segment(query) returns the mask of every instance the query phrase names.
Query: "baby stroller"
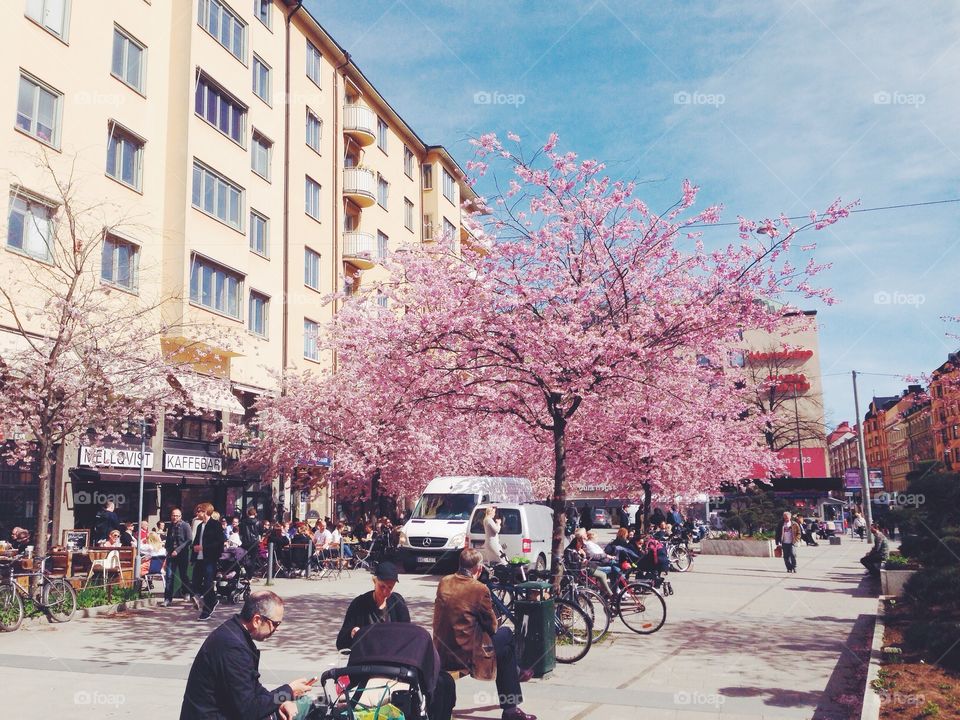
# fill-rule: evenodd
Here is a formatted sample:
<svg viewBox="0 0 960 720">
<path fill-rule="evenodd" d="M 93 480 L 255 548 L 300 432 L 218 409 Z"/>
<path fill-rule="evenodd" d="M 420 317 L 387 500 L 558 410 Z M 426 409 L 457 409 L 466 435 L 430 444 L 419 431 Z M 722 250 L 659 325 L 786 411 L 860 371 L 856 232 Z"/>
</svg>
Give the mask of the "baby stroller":
<svg viewBox="0 0 960 720">
<path fill-rule="evenodd" d="M 241 547 L 226 547 L 221 555 L 218 562 L 214 585 L 217 597 L 228 603 L 232 604 L 245 601 L 251 591 L 249 571 L 244 561 L 247 552 Z"/>
<path fill-rule="evenodd" d="M 347 666 L 325 671 L 320 678 L 324 694 L 307 715 L 307 720 L 370 720 L 377 716 L 382 720 L 402 717 L 406 720 L 432 720 L 438 713 L 431 715 L 431 709 L 439 704 L 448 703 L 447 708 L 452 708 L 456 697 L 439 697 L 438 688 L 441 678 L 439 659 L 429 632 L 415 624 L 390 622 L 371 625 L 361 629 L 354 640 Z M 444 679 L 442 692 L 455 693 L 452 680 L 448 674 Z"/>
</svg>

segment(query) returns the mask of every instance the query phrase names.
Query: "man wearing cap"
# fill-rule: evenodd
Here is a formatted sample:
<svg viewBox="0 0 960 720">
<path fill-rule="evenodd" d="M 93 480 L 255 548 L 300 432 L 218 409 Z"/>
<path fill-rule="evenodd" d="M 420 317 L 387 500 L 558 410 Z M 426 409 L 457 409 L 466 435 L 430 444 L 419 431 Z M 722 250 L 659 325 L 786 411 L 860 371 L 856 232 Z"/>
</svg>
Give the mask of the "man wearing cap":
<svg viewBox="0 0 960 720">
<path fill-rule="evenodd" d="M 336 642 L 336 648 L 342 649 L 351 647 L 355 637 L 362 628 L 378 623 L 389 622 L 410 622 L 410 614 L 404 599 L 399 593 L 395 593 L 394 589 L 398 581 L 398 570 L 395 564 L 385 561 L 378 564 L 373 576 L 373 589 L 353 599 L 348 608 Z"/>
</svg>

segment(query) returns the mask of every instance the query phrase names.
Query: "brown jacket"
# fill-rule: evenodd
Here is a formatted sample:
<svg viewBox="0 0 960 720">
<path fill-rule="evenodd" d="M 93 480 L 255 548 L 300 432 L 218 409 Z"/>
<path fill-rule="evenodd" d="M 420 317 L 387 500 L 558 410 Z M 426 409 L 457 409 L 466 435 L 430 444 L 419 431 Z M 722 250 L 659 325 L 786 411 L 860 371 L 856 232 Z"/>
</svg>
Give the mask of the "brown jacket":
<svg viewBox="0 0 960 720">
<path fill-rule="evenodd" d="M 496 659 L 491 637 L 497 625 L 488 588 L 476 579 L 458 574 L 443 577 L 438 586 L 433 619 L 433 638 L 440 658 L 442 670 L 467 672 L 476 679 L 491 680 L 496 677 Z"/>
<path fill-rule="evenodd" d="M 799 524 L 795 520 L 791 520 L 791 527 L 793 534 L 793 538 L 792 545 L 799 545 L 802 540 L 802 531 Z M 775 536 L 775 541 L 777 545 L 782 545 L 783 523 L 781 522 L 777 529 Z"/>
</svg>

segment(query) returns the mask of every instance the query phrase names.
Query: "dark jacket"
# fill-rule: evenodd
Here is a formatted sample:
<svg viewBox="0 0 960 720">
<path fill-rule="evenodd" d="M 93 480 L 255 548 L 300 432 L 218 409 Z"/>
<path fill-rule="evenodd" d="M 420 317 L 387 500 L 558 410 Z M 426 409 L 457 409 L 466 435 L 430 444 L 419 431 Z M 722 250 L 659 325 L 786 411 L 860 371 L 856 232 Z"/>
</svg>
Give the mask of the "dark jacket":
<svg viewBox="0 0 960 720">
<path fill-rule="evenodd" d="M 293 699 L 292 689 L 287 684 L 269 692 L 260 682 L 259 663 L 260 653 L 246 629 L 242 625 L 239 615 L 235 615 L 212 632 L 202 645 L 190 670 L 181 709 L 180 720 L 261 720 L 277 710 L 284 701 Z"/>
<path fill-rule="evenodd" d="M 408 608 L 403 597 L 397 593 L 393 593 L 387 598 L 386 607 L 382 610 L 376 606 L 373 591 L 369 591 L 353 599 L 348 608 L 341 628 L 337 636 L 336 645 L 338 650 L 351 647 L 354 640 L 350 633 L 354 627 L 364 628 L 371 625 L 387 622 L 410 622 L 410 616 Z"/>
<path fill-rule="evenodd" d="M 175 550 L 178 556 L 184 555 L 184 551 L 189 552 L 192 541 L 191 528 L 190 524 L 183 520 L 176 523 L 171 522 L 168 526 L 165 547 L 167 555 L 170 556 Z"/>
<path fill-rule="evenodd" d="M 101 540 L 107 539 L 111 531 L 119 528 L 119 520 L 116 513 L 102 508 L 97 513 L 95 517 L 91 541 L 94 545 Z"/>
<path fill-rule="evenodd" d="M 260 539 L 260 520 L 255 516 L 244 516 L 240 522 L 240 532 L 241 546 L 248 550 L 258 544 Z"/>
<path fill-rule="evenodd" d="M 496 632 L 497 624 L 488 587 L 475 579 L 458 573 L 442 578 L 438 586 L 433 619 L 433 637 L 441 662 L 441 668 L 448 671 L 465 671 L 478 680 L 490 680 L 496 677 L 496 657 L 491 636 Z"/>
<path fill-rule="evenodd" d="M 204 560 L 216 562 L 221 556 L 225 543 L 225 536 L 220 521 L 210 518 L 204 524 L 198 525 L 193 544 L 199 545 L 202 533 L 202 551 Z M 197 554 L 195 560 L 200 558 Z"/>
</svg>

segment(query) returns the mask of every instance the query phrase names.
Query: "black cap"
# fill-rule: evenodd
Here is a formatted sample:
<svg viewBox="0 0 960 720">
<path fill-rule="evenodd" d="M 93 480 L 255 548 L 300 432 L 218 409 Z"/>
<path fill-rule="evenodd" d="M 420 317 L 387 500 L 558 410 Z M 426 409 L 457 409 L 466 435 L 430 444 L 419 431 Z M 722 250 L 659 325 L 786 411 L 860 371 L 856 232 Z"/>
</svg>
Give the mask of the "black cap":
<svg viewBox="0 0 960 720">
<path fill-rule="evenodd" d="M 393 563 L 388 561 L 384 561 L 378 564 L 374 574 L 376 578 L 386 581 L 398 581 L 399 579 L 398 567 Z"/>
</svg>

